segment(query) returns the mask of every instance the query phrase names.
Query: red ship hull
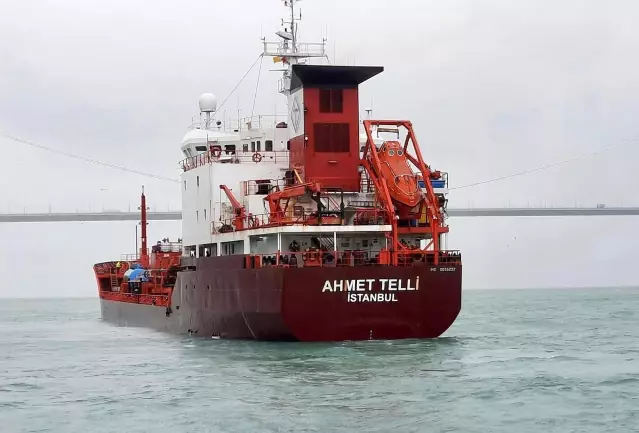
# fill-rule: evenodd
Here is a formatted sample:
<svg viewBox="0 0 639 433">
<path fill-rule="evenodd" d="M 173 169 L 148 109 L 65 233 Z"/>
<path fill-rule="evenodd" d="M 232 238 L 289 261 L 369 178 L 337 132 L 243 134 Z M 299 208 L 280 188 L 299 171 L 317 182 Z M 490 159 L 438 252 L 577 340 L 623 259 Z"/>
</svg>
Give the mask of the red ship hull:
<svg viewBox="0 0 639 433">
<path fill-rule="evenodd" d="M 462 265 L 451 265 L 324 267 L 243 269 L 244 257 L 228 256 L 208 258 L 189 259 L 197 270 L 180 272 L 173 290 L 170 307 L 146 305 L 101 299 L 102 318 L 122 326 L 142 326 L 179 334 L 189 334 L 209 338 L 248 339 L 274 341 L 336 341 L 435 338 L 444 333 L 454 322 L 461 309 Z"/>
</svg>

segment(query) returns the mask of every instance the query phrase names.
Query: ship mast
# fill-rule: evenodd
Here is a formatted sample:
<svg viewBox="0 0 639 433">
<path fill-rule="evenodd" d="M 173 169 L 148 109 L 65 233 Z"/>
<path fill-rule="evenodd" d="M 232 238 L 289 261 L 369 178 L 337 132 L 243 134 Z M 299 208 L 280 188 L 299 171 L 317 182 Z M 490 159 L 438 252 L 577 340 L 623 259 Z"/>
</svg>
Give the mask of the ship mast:
<svg viewBox="0 0 639 433">
<path fill-rule="evenodd" d="M 285 3 L 286 6 L 287 2 L 290 7 L 291 15 L 290 27 L 291 25 L 292 45 L 292 51 L 293 53 L 297 52 L 297 41 L 295 11 L 295 4 L 297 0 L 286 0 Z M 301 12 L 300 14 L 300 21 L 301 19 Z"/>
<path fill-rule="evenodd" d="M 140 208 L 141 212 L 141 244 L 140 261 L 142 266 L 147 267 L 149 263 L 148 251 L 147 246 L 147 215 L 146 198 L 144 192 L 144 186 L 142 186 L 141 200 L 141 204 Z"/>
<path fill-rule="evenodd" d="M 327 57 L 325 49 L 326 41 L 324 37 L 320 43 L 309 43 L 299 44 L 298 39 L 299 21 L 301 21 L 301 12 L 297 16 L 296 7 L 297 3 L 302 0 L 283 0 L 284 4 L 290 11 L 290 21 L 282 20 L 282 25 L 285 25 L 284 29 L 274 33 L 280 38 L 280 42 L 267 42 L 266 38 L 262 38 L 264 49 L 262 55 L 273 58 L 274 63 L 282 63 L 285 69 L 279 70 L 284 74 L 278 83 L 278 91 L 286 96 L 290 95 L 290 88 L 292 72 L 292 65 L 300 63 L 302 59 L 313 58 Z"/>
</svg>

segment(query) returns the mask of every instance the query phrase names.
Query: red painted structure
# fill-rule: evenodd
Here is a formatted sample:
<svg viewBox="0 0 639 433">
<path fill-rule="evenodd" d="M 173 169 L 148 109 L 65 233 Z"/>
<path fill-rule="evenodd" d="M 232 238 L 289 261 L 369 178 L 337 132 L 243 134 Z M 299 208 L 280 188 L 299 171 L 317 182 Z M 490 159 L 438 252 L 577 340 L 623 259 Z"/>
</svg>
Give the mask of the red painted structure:
<svg viewBox="0 0 639 433">
<path fill-rule="evenodd" d="M 134 255 L 123 257 L 121 261 L 98 263 L 93 266 L 99 293 L 101 299 L 105 300 L 162 307 L 169 307 L 173 287 L 175 283 L 180 265 L 182 252 L 180 243 L 160 243 L 152 248 L 151 254 L 149 254 L 147 244 L 147 214 L 146 199 L 143 187 L 140 206 L 141 216 L 141 250 Z M 127 272 L 139 267 L 145 272 L 138 272 L 136 278 L 129 278 Z"/>
<path fill-rule="evenodd" d="M 356 192 L 360 191 L 359 112 L 358 85 L 383 71 L 382 67 L 365 67 L 294 65 L 291 86 L 291 93 L 302 92 L 303 107 L 295 106 L 298 100 L 293 102 L 294 116 L 303 116 L 303 127 L 296 131 L 296 136 L 290 140 L 290 168 L 298 171 L 304 182 L 319 182 L 323 189 L 340 189 L 344 191 Z"/>
</svg>

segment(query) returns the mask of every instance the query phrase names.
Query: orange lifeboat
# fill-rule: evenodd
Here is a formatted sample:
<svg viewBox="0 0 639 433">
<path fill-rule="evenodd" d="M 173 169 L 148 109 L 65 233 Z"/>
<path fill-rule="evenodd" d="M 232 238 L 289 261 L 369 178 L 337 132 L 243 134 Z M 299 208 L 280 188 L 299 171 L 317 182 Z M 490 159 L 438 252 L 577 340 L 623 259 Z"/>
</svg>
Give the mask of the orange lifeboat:
<svg viewBox="0 0 639 433">
<path fill-rule="evenodd" d="M 422 198 L 416 177 L 409 165 L 403 149 L 401 145 L 398 141 L 385 141 L 378 151 L 378 157 L 380 161 L 381 171 L 381 177 L 386 180 L 390 195 L 393 201 L 411 208 L 417 206 Z"/>
</svg>

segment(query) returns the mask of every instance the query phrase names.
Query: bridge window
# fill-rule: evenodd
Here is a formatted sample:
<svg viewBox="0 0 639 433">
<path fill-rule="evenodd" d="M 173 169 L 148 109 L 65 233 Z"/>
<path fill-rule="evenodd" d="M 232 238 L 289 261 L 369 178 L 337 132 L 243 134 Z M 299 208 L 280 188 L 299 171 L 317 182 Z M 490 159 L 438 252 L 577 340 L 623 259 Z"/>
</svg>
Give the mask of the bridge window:
<svg viewBox="0 0 639 433">
<path fill-rule="evenodd" d="M 187 182 L 188 181 L 184 180 L 184 191 L 188 190 L 187 189 Z"/>
<path fill-rule="evenodd" d="M 255 142 L 251 142 L 251 152 L 255 152 Z"/>
<path fill-rule="evenodd" d="M 273 141 L 271 140 L 266 140 L 265 143 L 265 151 L 273 151 Z"/>
<path fill-rule="evenodd" d="M 343 113 L 343 89 L 320 89 L 320 113 Z"/>
<path fill-rule="evenodd" d="M 347 123 L 316 123 L 314 126 L 314 144 L 316 152 L 341 153 L 347 153 L 350 149 L 350 125 Z"/>
<path fill-rule="evenodd" d="M 199 188 L 200 185 L 200 180 L 198 175 L 196 178 L 196 183 Z"/>
<path fill-rule="evenodd" d="M 200 145 L 195 147 L 196 151 L 202 152 L 206 152 L 207 151 L 207 147 L 205 146 Z"/>
<path fill-rule="evenodd" d="M 248 143 L 243 143 L 243 152 L 248 152 L 249 147 Z"/>
<path fill-rule="evenodd" d="M 204 209 L 204 220 L 208 219 L 207 218 L 207 211 L 208 210 Z"/>
<path fill-rule="evenodd" d="M 196 211 L 196 221 L 199 221 L 199 211 Z"/>
</svg>

